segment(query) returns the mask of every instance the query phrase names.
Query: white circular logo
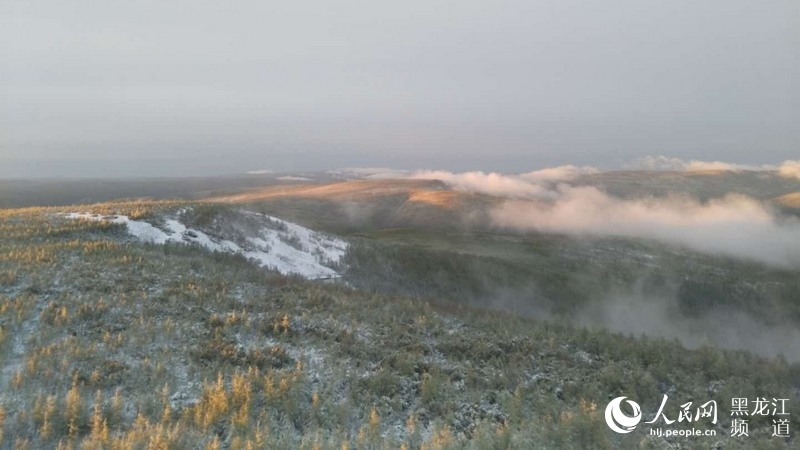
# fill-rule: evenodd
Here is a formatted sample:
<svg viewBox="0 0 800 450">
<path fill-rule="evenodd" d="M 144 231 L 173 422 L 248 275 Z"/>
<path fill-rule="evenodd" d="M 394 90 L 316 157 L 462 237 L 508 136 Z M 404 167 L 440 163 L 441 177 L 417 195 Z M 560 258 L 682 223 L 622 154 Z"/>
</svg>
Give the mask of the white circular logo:
<svg viewBox="0 0 800 450">
<path fill-rule="evenodd" d="M 622 401 L 626 399 L 625 395 L 614 399 L 609 403 L 605 410 L 605 419 L 610 429 L 618 433 L 630 433 L 641 420 L 642 416 L 640 407 L 635 401 L 627 400 L 626 401 L 633 411 L 633 415 L 629 416 L 622 411 L 621 406 Z"/>
</svg>

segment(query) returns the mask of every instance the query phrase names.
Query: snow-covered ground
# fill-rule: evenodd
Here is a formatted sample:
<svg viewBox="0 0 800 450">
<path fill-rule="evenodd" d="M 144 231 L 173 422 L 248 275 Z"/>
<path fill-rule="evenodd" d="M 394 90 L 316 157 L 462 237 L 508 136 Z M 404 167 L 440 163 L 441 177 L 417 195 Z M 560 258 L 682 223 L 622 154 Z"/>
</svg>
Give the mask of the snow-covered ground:
<svg viewBox="0 0 800 450">
<path fill-rule="evenodd" d="M 310 279 L 333 278 L 338 277 L 338 272 L 327 266 L 339 262 L 346 252 L 347 243 L 340 239 L 273 217 L 256 213 L 241 211 L 244 213 L 255 216 L 264 220 L 265 225 L 255 236 L 247 237 L 247 245 L 242 246 L 231 240 L 212 236 L 200 230 L 188 227 L 175 218 L 165 218 L 163 226 L 158 227 L 146 221 L 132 219 L 123 215 L 104 215 L 76 212 L 64 214 L 64 218 L 73 219 L 103 221 L 114 223 L 125 224 L 129 233 L 141 241 L 159 244 L 170 242 L 198 245 L 213 251 L 241 254 L 264 267 L 279 271 L 284 274 L 298 274 Z"/>
</svg>

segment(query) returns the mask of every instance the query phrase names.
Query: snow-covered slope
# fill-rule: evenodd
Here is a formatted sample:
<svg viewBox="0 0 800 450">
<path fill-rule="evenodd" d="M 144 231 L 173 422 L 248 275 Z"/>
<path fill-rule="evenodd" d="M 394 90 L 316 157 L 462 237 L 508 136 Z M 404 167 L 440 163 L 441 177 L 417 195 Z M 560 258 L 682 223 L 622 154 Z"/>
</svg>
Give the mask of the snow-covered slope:
<svg viewBox="0 0 800 450">
<path fill-rule="evenodd" d="M 128 233 L 134 236 L 140 241 L 161 244 L 169 242 L 197 245 L 215 251 L 241 254 L 264 267 L 279 271 L 284 274 L 298 274 L 310 279 L 336 278 L 338 274 L 332 267 L 341 260 L 347 250 L 347 243 L 340 239 L 273 217 L 247 211 L 235 211 L 235 216 L 247 218 L 249 232 L 245 234 L 239 233 L 229 236 L 204 231 L 197 227 L 191 228 L 180 220 L 189 210 L 180 210 L 175 217 L 166 217 L 158 221 L 158 226 L 143 220 L 135 220 L 123 215 L 104 215 L 76 212 L 64 214 L 64 218 L 73 219 L 104 221 L 126 225 Z"/>
</svg>

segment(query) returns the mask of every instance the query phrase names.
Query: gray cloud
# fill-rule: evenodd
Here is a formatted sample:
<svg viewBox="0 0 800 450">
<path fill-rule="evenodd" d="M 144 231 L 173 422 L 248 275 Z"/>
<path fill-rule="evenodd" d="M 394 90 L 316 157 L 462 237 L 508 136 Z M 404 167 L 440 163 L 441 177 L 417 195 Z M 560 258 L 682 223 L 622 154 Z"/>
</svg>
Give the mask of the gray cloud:
<svg viewBox="0 0 800 450">
<path fill-rule="evenodd" d="M 747 0 L 675 1 L 636 0 L 471 2 L 457 1 L 364 2 L 359 0 L 299 2 L 88 1 L 9 1 L 0 3 L 0 176 L 180 174 L 246 170 L 265 166 L 277 171 L 327 169 L 346 166 L 445 167 L 454 170 L 513 171 L 522 163 L 533 166 L 566 164 L 613 166 L 645 154 L 666 153 L 688 159 L 735 160 L 745 165 L 792 158 L 800 141 L 800 98 L 797 24 L 800 20 L 800 4 L 792 0 L 775 0 L 767 6 Z"/>
</svg>

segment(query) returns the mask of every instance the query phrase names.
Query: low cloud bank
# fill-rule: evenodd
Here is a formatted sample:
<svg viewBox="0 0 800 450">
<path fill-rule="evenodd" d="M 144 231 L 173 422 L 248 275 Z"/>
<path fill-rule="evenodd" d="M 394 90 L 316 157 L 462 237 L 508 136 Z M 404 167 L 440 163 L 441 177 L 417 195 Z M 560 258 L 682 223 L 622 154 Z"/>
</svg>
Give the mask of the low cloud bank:
<svg viewBox="0 0 800 450">
<path fill-rule="evenodd" d="M 780 165 L 778 169 L 778 174 L 783 177 L 788 178 L 792 178 L 800 180 L 800 160 L 787 160 Z"/>
<path fill-rule="evenodd" d="M 787 266 L 800 265 L 800 222 L 794 219 L 779 220 L 762 203 L 742 195 L 730 195 L 703 203 L 684 197 L 674 197 L 625 200 L 610 196 L 592 187 L 575 187 L 562 185 L 558 187 L 558 198 L 554 201 L 508 201 L 492 211 L 491 216 L 496 225 L 523 230 L 534 230 L 572 234 L 588 234 L 653 239 L 668 243 L 682 245 L 702 252 L 755 260 L 774 265 Z"/>
<path fill-rule="evenodd" d="M 418 171 L 410 174 L 408 178 L 419 179 L 440 180 L 458 190 L 480 193 L 502 197 L 517 198 L 555 198 L 556 194 L 551 187 L 552 183 L 571 180 L 581 175 L 600 172 L 596 168 L 589 166 L 580 167 L 572 165 L 565 165 L 514 175 L 501 174 L 494 172 L 486 173 L 479 171 L 456 173 L 445 171 Z"/>
<path fill-rule="evenodd" d="M 411 174 L 412 178 L 441 180 L 457 190 L 482 193 L 507 198 L 505 202 L 489 212 L 494 225 L 521 230 L 532 230 L 579 235 L 600 235 L 654 239 L 670 244 L 685 246 L 698 251 L 753 260 L 780 266 L 800 266 L 800 222 L 796 219 L 779 217 L 764 203 L 746 196 L 732 194 L 705 202 L 686 197 L 669 197 L 630 199 L 614 197 L 594 187 L 568 185 L 567 181 L 582 173 L 590 173 L 594 168 L 560 167 L 517 175 L 478 172 L 456 173 L 441 171 L 424 171 Z M 800 169 L 800 165 L 785 165 L 785 170 Z"/>
<path fill-rule="evenodd" d="M 517 198 L 533 198 L 537 197 L 546 198 L 553 196 L 551 190 L 546 187 L 524 179 L 520 176 L 503 175 L 498 173 L 468 172 L 459 174 L 443 171 L 421 171 L 413 173 L 409 178 L 418 179 L 440 180 L 456 190 L 486 194 L 500 197 Z"/>
<path fill-rule="evenodd" d="M 602 172 L 594 166 L 576 166 L 570 164 L 514 175 L 477 171 L 458 173 L 435 170 L 424 170 L 410 171 L 378 167 L 344 168 L 327 172 L 331 174 L 354 178 L 377 179 L 403 178 L 422 179 L 448 179 L 466 188 L 478 183 L 484 185 L 496 178 L 515 178 L 521 180 L 534 182 L 563 181 L 571 180 L 582 175 Z M 694 172 L 701 171 L 729 171 L 733 172 L 750 171 L 767 171 L 774 172 L 783 177 L 800 179 L 800 160 L 787 160 L 778 165 L 772 164 L 752 165 L 718 161 L 684 160 L 680 158 L 659 155 L 638 158 L 624 165 L 624 170 L 678 171 Z M 255 171 L 247 173 L 269 173 L 272 171 Z M 483 192 L 480 188 L 475 191 Z M 513 188 L 510 192 L 516 192 Z M 498 180 L 493 180 L 499 184 Z"/>
<path fill-rule="evenodd" d="M 800 179 L 800 160 L 787 160 L 778 165 L 769 164 L 757 165 L 740 164 L 720 161 L 685 160 L 677 158 L 660 155 L 658 156 L 648 156 L 634 160 L 630 163 L 625 165 L 626 169 L 650 170 L 659 171 L 730 171 L 734 172 L 749 171 L 775 171 L 780 177 Z"/>
<path fill-rule="evenodd" d="M 581 175 L 599 173 L 600 169 L 590 166 L 561 165 L 556 167 L 546 168 L 526 173 L 520 175 L 520 178 L 527 180 L 536 182 L 559 181 L 566 181 L 571 180 Z"/>
<path fill-rule="evenodd" d="M 707 171 L 711 170 L 732 171 L 755 170 L 776 170 L 776 166 L 772 165 L 748 165 L 717 161 L 685 160 L 678 158 L 659 155 L 657 156 L 648 156 L 636 159 L 630 163 L 626 164 L 625 168 L 630 169 L 665 171 Z"/>
</svg>

